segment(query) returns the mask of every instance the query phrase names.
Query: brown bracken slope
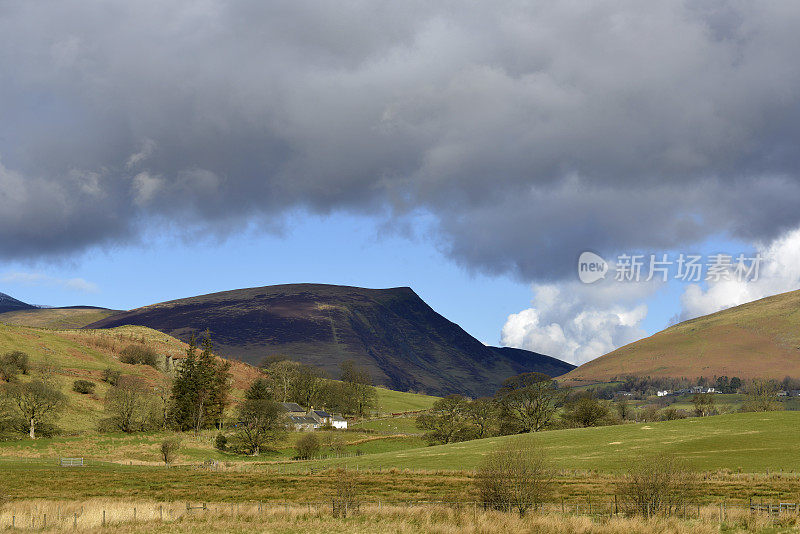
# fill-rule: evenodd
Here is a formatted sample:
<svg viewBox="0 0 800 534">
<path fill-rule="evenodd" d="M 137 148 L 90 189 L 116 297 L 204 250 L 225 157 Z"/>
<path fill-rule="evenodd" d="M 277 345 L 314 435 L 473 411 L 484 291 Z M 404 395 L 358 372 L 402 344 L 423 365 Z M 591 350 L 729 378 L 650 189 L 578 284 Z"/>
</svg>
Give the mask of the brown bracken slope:
<svg viewBox="0 0 800 534">
<path fill-rule="evenodd" d="M 639 376 L 689 378 L 723 376 L 746 378 L 761 377 L 767 378 L 800 377 L 800 290 L 773 296 L 677 324 L 649 337 L 625 346 L 581 366 L 562 377 L 562 381 L 573 384 L 608 382 L 629 375 Z"/>
</svg>

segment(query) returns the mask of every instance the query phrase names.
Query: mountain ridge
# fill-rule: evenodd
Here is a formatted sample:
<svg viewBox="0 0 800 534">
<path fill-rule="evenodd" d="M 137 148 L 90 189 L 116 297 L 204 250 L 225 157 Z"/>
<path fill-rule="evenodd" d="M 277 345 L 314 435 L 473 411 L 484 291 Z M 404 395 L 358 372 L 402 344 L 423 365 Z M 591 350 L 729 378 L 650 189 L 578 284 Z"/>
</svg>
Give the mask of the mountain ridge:
<svg viewBox="0 0 800 534">
<path fill-rule="evenodd" d="M 335 376 L 342 361 L 352 359 L 369 369 L 376 383 L 393 389 L 423 391 L 434 394 L 463 393 L 473 396 L 492 395 L 504 379 L 519 373 L 546 369 L 550 374 L 567 372 L 575 366 L 543 355 L 519 349 L 508 351 L 484 345 L 456 324 L 437 313 L 409 287 L 374 289 L 323 284 L 285 284 L 281 285 L 237 289 L 157 303 L 114 315 L 86 326 L 86 328 L 106 328 L 129 324 L 148 326 L 184 340 L 209 328 L 221 353 L 254 363 L 266 356 L 278 355 L 314 365 Z"/>
</svg>

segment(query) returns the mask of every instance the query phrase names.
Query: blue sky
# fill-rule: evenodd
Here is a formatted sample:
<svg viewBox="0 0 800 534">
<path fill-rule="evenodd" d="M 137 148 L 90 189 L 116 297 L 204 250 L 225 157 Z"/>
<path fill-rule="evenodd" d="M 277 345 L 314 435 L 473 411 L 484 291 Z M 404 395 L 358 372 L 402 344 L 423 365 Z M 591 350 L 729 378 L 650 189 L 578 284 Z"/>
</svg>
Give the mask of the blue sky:
<svg viewBox="0 0 800 534">
<path fill-rule="evenodd" d="M 154 231 L 146 232 L 142 243 L 98 248 L 59 261 L 4 262 L 0 271 L 0 279 L 7 278 L 0 290 L 26 302 L 57 306 L 83 304 L 122 309 L 129 309 L 167 300 L 238 288 L 287 283 L 314 282 L 378 288 L 410 286 L 436 310 L 486 344 L 501 344 L 500 331 L 508 316 L 530 306 L 532 295 L 529 283 L 507 275 L 489 275 L 464 268 L 443 254 L 428 233 L 423 219 L 409 232 L 393 232 L 372 218 L 346 215 L 319 216 L 297 213 L 288 219 L 285 232 L 277 233 L 249 230 L 219 238 L 191 239 Z M 648 314 L 639 326 L 649 334 L 661 330 L 680 309 L 681 283 L 672 282 L 647 298 Z M 706 250 L 733 250 L 735 243 L 712 239 L 702 247 Z M 74 278 L 86 282 L 86 286 L 66 283 Z M 575 268 L 565 264 L 566 273 Z"/>
</svg>

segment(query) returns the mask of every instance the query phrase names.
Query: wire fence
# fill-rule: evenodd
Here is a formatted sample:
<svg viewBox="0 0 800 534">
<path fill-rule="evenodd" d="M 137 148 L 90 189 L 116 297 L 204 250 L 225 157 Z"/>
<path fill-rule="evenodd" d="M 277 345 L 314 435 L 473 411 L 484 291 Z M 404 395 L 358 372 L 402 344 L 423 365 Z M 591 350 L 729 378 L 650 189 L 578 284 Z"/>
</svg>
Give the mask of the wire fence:
<svg viewBox="0 0 800 534">
<path fill-rule="evenodd" d="M 35 501 L 10 504 L 0 511 L 0 529 L 29 530 L 93 528 L 132 523 L 169 522 L 208 517 L 243 519 L 269 515 L 301 516 L 328 515 L 350 515 L 360 513 L 378 514 L 433 507 L 446 507 L 464 514 L 476 514 L 492 508 L 475 501 L 419 500 L 379 500 L 343 502 L 333 499 L 328 501 L 300 502 L 246 502 L 218 503 L 200 502 L 128 503 L 115 501 L 80 504 Z M 723 523 L 747 515 L 761 515 L 773 518 L 798 518 L 800 514 L 800 503 L 766 503 L 762 502 L 736 503 L 721 502 L 715 504 L 686 502 L 666 505 L 655 511 L 632 510 L 613 495 L 603 498 L 565 499 L 554 502 L 541 503 L 530 508 L 527 512 L 541 514 L 560 514 L 564 516 L 586 516 L 597 518 L 634 515 L 671 517 L 687 520 L 700 520 Z M 518 513 L 516 509 L 507 512 Z"/>
</svg>

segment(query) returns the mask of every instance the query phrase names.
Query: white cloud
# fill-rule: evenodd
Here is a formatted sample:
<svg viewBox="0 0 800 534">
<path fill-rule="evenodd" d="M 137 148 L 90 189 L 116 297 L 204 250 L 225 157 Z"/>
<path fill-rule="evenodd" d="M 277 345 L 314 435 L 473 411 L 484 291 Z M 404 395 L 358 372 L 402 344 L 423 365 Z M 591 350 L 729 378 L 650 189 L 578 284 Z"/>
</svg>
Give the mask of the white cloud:
<svg viewBox="0 0 800 534">
<path fill-rule="evenodd" d="M 708 282 L 706 290 L 697 284 L 688 285 L 681 297 L 681 313 L 675 317 L 675 321 L 681 321 L 715 312 L 765 297 L 793 290 L 800 288 L 800 228 L 788 232 L 770 243 L 758 246 L 756 251 L 761 255 L 762 260 L 757 279 L 752 281 L 724 280 L 717 282 Z"/>
<path fill-rule="evenodd" d="M 85 293 L 95 293 L 99 291 L 99 286 L 82 278 L 59 278 L 40 273 L 24 272 L 11 272 L 5 274 L 0 277 L 0 282 L 13 284 L 17 284 L 31 286 L 52 286 L 59 287 Z"/>
<path fill-rule="evenodd" d="M 533 307 L 509 316 L 502 330 L 501 340 L 503 345 L 527 349 L 552 356 L 579 365 L 621 346 L 644 337 L 646 333 L 640 326 L 647 315 L 648 308 L 642 301 L 662 286 L 658 283 L 616 283 L 611 279 L 589 286 L 576 282 L 533 285 Z"/>
</svg>

